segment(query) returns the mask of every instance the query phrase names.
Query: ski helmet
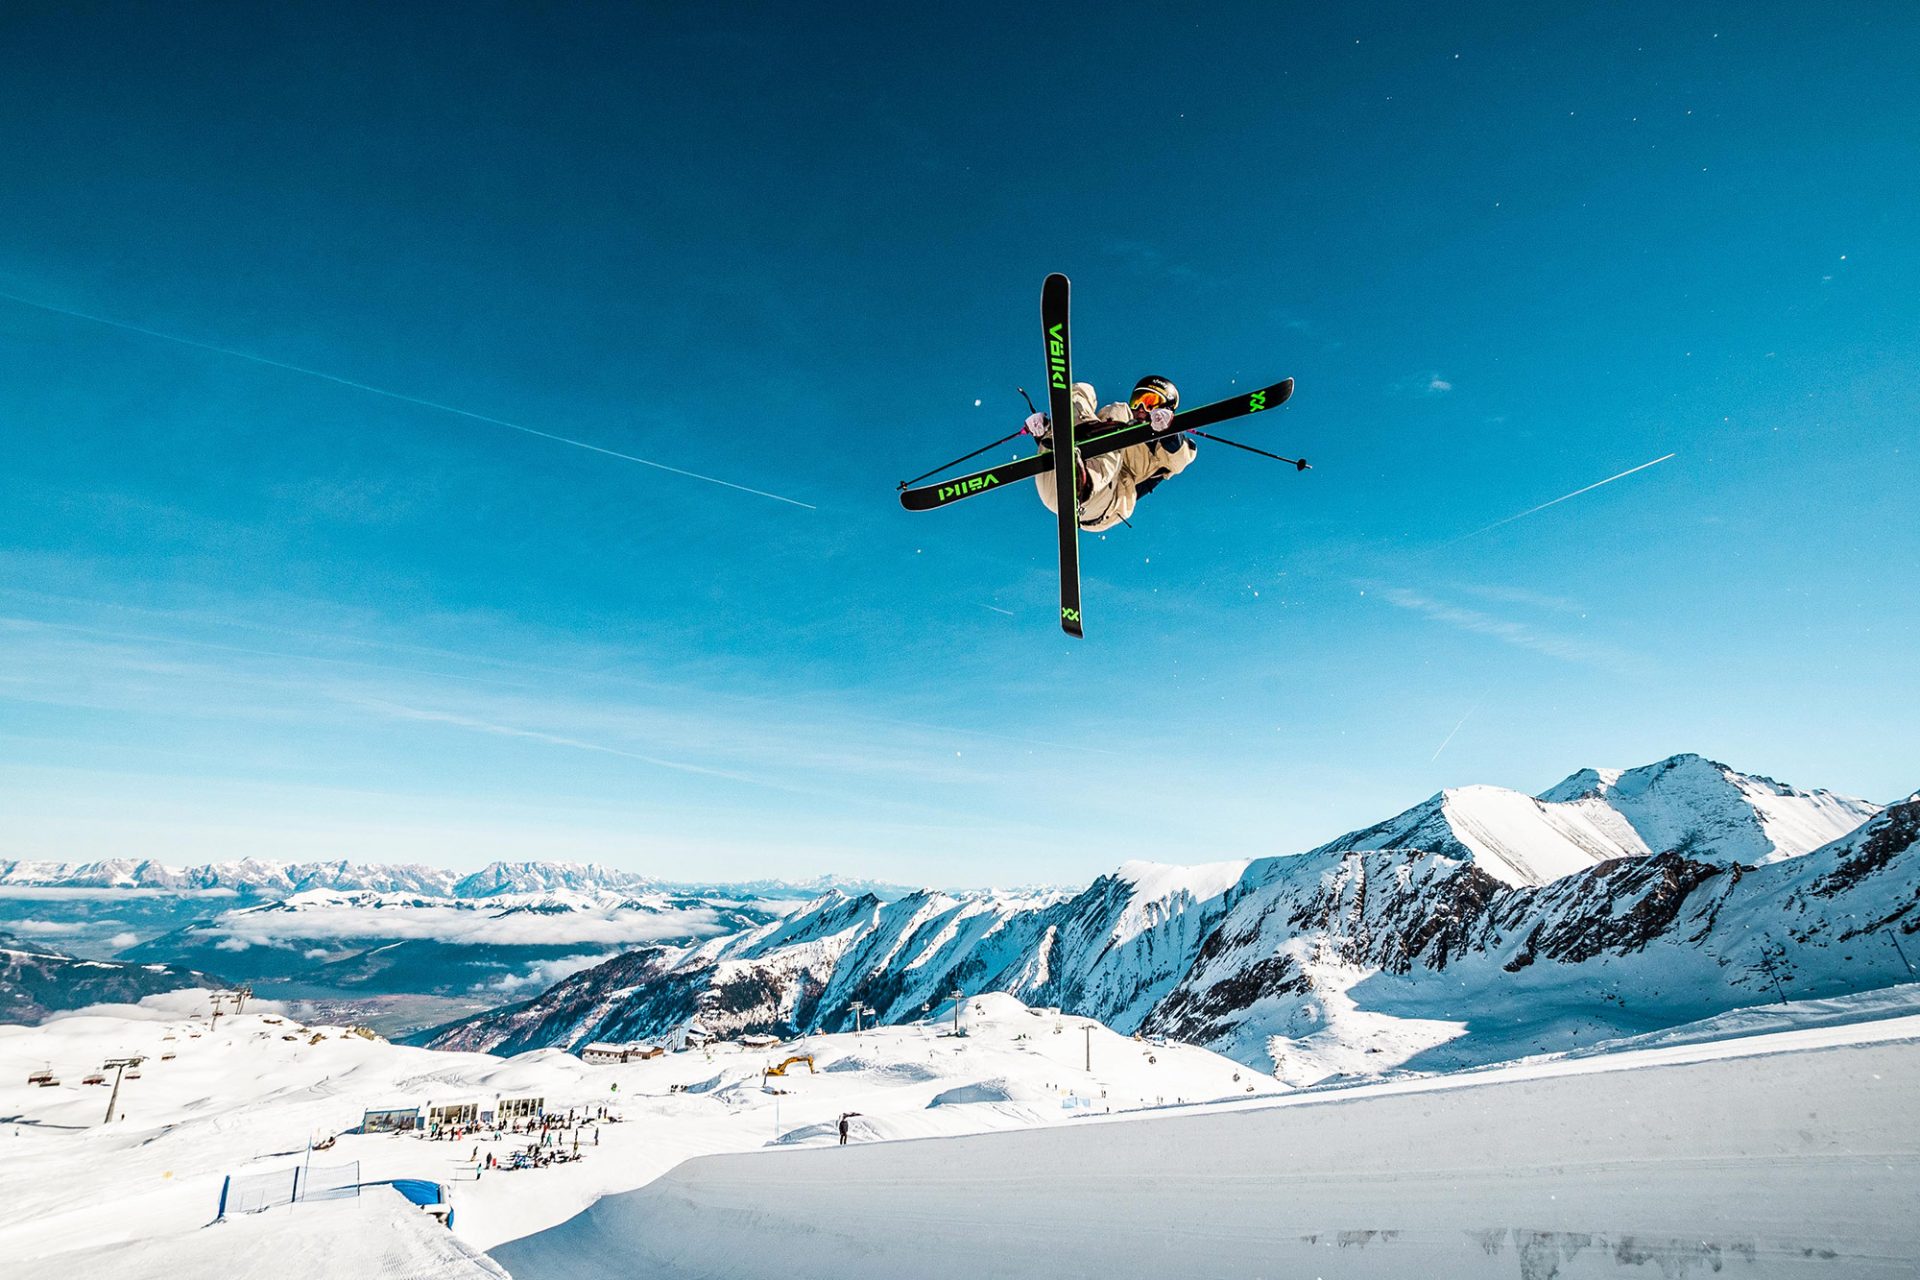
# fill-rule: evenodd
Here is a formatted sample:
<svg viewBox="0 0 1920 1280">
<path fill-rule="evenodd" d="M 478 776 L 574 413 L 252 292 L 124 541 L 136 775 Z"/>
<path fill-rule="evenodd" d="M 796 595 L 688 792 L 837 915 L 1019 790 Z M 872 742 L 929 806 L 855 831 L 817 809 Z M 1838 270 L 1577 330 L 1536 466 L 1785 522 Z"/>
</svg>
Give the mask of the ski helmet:
<svg viewBox="0 0 1920 1280">
<path fill-rule="evenodd" d="M 1130 396 L 1129 405 L 1137 415 L 1157 407 L 1177 410 L 1179 398 L 1177 389 L 1169 379 L 1156 375 L 1148 375 L 1139 380 Z"/>
</svg>

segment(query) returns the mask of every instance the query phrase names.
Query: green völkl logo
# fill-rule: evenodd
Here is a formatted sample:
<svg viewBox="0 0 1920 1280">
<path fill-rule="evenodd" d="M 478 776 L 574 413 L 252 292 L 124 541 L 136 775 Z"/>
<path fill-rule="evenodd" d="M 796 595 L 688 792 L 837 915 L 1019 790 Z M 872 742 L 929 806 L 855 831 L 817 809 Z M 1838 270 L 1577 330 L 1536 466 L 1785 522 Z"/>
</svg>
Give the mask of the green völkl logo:
<svg viewBox="0 0 1920 1280">
<path fill-rule="evenodd" d="M 936 501 L 944 502 L 970 495 L 1000 483 L 996 474 L 987 473 L 961 480 L 949 485 L 940 486 L 936 494 Z"/>
<path fill-rule="evenodd" d="M 1063 333 L 1064 324 L 1055 324 L 1048 330 L 1048 353 L 1050 376 L 1050 385 L 1054 388 L 1064 390 L 1068 389 L 1068 366 L 1065 339 Z"/>
<path fill-rule="evenodd" d="M 1248 412 L 1258 412 L 1266 409 L 1266 392 L 1262 390 L 1254 393 L 1250 396 L 1248 403 Z"/>
</svg>

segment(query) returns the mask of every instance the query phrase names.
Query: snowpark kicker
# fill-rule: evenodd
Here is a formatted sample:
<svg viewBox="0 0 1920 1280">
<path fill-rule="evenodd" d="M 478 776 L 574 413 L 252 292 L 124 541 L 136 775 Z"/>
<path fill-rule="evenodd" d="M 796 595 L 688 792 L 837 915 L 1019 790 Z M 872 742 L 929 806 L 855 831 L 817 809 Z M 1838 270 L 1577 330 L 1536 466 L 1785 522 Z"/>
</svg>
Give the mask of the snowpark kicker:
<svg viewBox="0 0 1920 1280">
<path fill-rule="evenodd" d="M 493 1251 L 518 1280 L 616 1276 L 1057 1277 L 1522 1277 L 1911 1277 L 1920 1258 L 1920 1088 L 1920 1018 L 1909 1018 L 1375 1085 L 1211 1114 L 1085 1121 L 1075 1126 L 947 1139 L 709 1157 L 688 1162 L 644 1189 L 608 1198 L 567 1223 Z"/>
</svg>

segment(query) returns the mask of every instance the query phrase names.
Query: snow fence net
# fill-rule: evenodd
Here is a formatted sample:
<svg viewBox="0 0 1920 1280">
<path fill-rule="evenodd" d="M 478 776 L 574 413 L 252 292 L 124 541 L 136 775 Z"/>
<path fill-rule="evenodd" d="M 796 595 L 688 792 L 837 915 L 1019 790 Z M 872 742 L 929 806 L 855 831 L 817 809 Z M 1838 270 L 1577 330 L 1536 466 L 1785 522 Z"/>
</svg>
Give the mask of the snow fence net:
<svg viewBox="0 0 1920 1280">
<path fill-rule="evenodd" d="M 302 1173 L 298 1195 L 301 1201 L 317 1201 L 358 1197 L 360 1182 L 360 1167 L 358 1161 L 334 1166 L 314 1166 Z"/>
<path fill-rule="evenodd" d="M 264 1173 L 235 1175 L 228 1179 L 221 1212 L 228 1214 L 259 1212 L 298 1201 L 320 1201 L 358 1197 L 360 1181 L 360 1167 L 358 1161 L 340 1165 L 303 1167 L 296 1166 Z"/>
<path fill-rule="evenodd" d="M 292 1203 L 297 1189 L 298 1166 L 265 1173 L 236 1175 L 228 1180 L 224 1211 L 228 1213 L 255 1213 L 280 1205 Z"/>
</svg>

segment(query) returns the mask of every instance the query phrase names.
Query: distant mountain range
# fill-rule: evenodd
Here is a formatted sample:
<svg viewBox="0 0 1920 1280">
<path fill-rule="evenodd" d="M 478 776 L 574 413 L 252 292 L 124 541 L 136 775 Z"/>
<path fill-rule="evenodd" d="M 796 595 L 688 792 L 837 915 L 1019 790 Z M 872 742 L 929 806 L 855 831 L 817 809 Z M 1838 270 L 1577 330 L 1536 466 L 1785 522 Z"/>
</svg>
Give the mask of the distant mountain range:
<svg viewBox="0 0 1920 1280">
<path fill-rule="evenodd" d="M 496 1002 L 543 988 L 566 974 L 637 947 L 684 943 L 736 933 L 776 918 L 835 885 L 889 899 L 909 891 L 864 879 L 675 884 L 629 871 L 575 863 L 495 862 L 473 873 L 410 864 L 286 863 L 247 859 L 184 868 L 152 861 L 0 862 L 0 928 L 31 935 L 76 956 L 227 974 L 277 996 L 322 999 L 425 996 Z M 0 1022 L 11 995 L 0 978 Z M 19 1010 L 38 1009 L 42 1002 L 20 997 Z"/>
<path fill-rule="evenodd" d="M 506 893 L 546 892 L 561 889 L 648 890 L 659 883 L 636 873 L 583 864 L 539 862 L 495 862 L 471 874 L 416 864 L 357 864 L 345 861 L 290 863 L 251 859 L 176 868 L 151 860 L 112 859 L 92 862 L 0 861 L 0 885 L 58 888 L 141 889 L 181 891 L 224 891 L 251 897 L 284 897 L 314 889 L 415 894 L 443 898 L 481 898 Z"/>
<path fill-rule="evenodd" d="M 1835 994 L 1889 985 L 1909 976 L 1898 945 L 1920 927 L 1920 853 L 1908 853 L 1920 824 L 1920 801 L 1880 806 L 1823 791 L 1803 792 L 1688 754 L 1630 771 L 1583 770 L 1536 798 L 1494 787 L 1462 787 L 1301 855 L 1191 868 L 1132 863 L 1075 894 L 917 893 L 893 901 L 832 891 L 783 919 L 725 938 L 629 953 L 567 978 L 533 1000 L 440 1031 L 432 1044 L 499 1051 L 667 1035 L 693 1020 L 718 1033 L 849 1028 L 856 1001 L 895 1023 L 940 1007 L 952 991 L 996 990 L 1095 1017 L 1123 1031 L 1161 1032 L 1207 1045 L 1297 1082 L 1397 1068 L 1449 1068 L 1651 1030 L 1778 997 Z"/>
<path fill-rule="evenodd" d="M 473 873 L 415 864 L 360 864 L 342 860 L 298 863 L 251 859 L 178 867 L 151 860 L 110 859 L 87 862 L 0 860 L 0 886 L 71 889 L 136 889 L 191 893 L 222 892 L 248 898 L 284 898 L 313 890 L 368 891 L 438 898 L 475 899 L 565 891 L 646 893 L 713 894 L 736 899 L 757 896 L 779 899 L 809 898 L 831 887 L 890 899 L 911 891 L 909 887 L 860 878 L 823 875 L 797 881 L 766 879 L 743 881 L 670 881 L 600 865 L 542 861 L 494 862 Z"/>
</svg>

